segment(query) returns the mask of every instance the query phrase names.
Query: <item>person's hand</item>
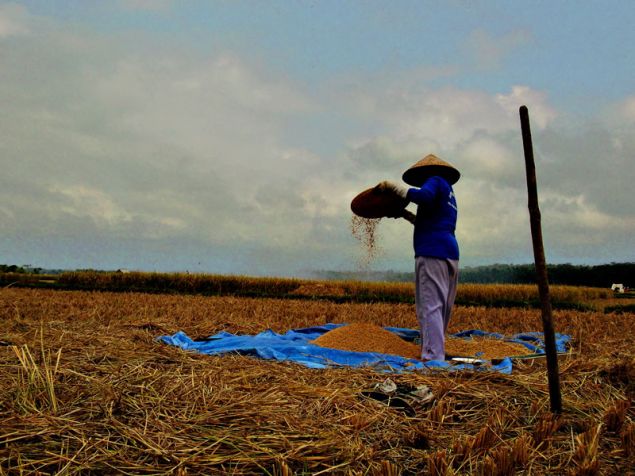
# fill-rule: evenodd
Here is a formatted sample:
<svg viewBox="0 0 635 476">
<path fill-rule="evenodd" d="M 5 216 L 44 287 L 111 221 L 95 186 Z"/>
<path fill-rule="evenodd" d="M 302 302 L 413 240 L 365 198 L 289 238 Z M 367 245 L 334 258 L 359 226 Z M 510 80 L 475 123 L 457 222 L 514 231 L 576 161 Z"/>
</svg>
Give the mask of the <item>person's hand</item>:
<svg viewBox="0 0 635 476">
<path fill-rule="evenodd" d="M 390 181 L 381 181 L 376 187 L 379 191 L 393 193 L 398 196 L 404 199 L 407 198 L 408 189 L 400 185 Z"/>
</svg>

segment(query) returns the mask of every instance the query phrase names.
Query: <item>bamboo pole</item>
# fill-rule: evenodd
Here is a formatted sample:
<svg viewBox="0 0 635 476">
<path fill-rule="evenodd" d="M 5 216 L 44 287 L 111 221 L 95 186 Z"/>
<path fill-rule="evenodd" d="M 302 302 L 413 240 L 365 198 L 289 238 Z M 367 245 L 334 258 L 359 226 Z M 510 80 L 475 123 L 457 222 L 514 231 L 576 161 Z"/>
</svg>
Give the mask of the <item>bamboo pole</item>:
<svg viewBox="0 0 635 476">
<path fill-rule="evenodd" d="M 523 105 L 519 110 L 525 160 L 528 195 L 528 205 L 536 274 L 541 306 L 541 311 L 545 345 L 551 411 L 555 413 L 562 413 L 562 408 L 558 364 L 552 315 L 548 278 L 541 226 L 541 216 L 538 203 L 537 184 L 528 109 Z"/>
</svg>

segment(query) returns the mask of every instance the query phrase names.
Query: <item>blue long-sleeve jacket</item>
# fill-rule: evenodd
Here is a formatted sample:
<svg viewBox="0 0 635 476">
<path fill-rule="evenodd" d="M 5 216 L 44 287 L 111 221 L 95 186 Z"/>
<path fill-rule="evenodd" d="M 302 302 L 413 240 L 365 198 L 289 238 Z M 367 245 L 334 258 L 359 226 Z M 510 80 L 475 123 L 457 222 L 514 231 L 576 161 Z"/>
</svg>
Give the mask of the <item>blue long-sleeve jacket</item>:
<svg viewBox="0 0 635 476">
<path fill-rule="evenodd" d="M 455 231 L 458 211 L 456 201 L 452 187 L 443 177 L 433 176 L 425 181 L 421 188 L 410 188 L 407 193 L 407 198 L 412 202 L 418 205 L 417 210 L 414 231 L 413 241 L 415 257 L 420 256 L 459 260 L 459 248 L 455 235 Z"/>
</svg>

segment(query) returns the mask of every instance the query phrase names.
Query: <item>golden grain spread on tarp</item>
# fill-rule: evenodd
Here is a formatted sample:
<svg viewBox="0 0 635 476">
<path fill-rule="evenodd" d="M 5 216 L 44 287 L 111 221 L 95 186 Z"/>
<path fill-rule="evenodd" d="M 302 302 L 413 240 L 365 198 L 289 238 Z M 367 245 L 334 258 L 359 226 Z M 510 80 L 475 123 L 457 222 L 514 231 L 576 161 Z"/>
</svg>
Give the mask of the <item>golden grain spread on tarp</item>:
<svg viewBox="0 0 635 476">
<path fill-rule="evenodd" d="M 419 346 L 404 340 L 392 332 L 388 331 L 377 325 L 365 323 L 354 323 L 331 330 L 311 342 L 319 346 L 343 350 L 362 352 L 373 352 L 398 355 L 408 358 L 416 359 L 420 357 L 420 350 Z"/>
<path fill-rule="evenodd" d="M 458 338 L 450 338 L 446 339 L 446 355 L 472 357 L 476 357 L 487 360 L 513 356 L 517 356 L 526 355 L 532 353 L 530 350 L 521 344 L 501 340 L 489 337 L 472 337 L 468 339 Z"/>
<path fill-rule="evenodd" d="M 375 324 L 361 323 L 353 323 L 328 332 L 311 342 L 319 346 L 343 350 L 362 352 L 372 352 L 396 355 L 412 359 L 420 358 L 420 346 L 409 342 Z M 469 339 L 451 338 L 446 339 L 446 354 L 454 356 L 475 357 L 486 359 L 492 359 L 529 354 L 529 350 L 521 344 L 507 342 L 497 339 L 485 337 L 474 337 Z"/>
</svg>

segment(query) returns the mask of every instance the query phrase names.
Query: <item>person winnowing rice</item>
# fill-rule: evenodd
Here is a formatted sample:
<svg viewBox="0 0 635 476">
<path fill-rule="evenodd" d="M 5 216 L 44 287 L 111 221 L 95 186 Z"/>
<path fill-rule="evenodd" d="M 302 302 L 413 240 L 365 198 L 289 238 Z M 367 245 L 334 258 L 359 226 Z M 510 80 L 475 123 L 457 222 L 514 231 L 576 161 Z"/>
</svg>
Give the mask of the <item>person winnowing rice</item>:
<svg viewBox="0 0 635 476">
<path fill-rule="evenodd" d="M 413 239 L 415 258 L 415 293 L 416 313 L 421 333 L 421 360 L 445 360 L 445 336 L 456 294 L 458 279 L 459 249 L 455 233 L 458 209 L 452 185 L 460 179 L 460 173 L 455 167 L 433 155 L 428 155 L 405 171 L 402 178 L 411 188 L 388 181 L 380 182 L 378 189 L 392 192 L 417 205 Z"/>
</svg>

